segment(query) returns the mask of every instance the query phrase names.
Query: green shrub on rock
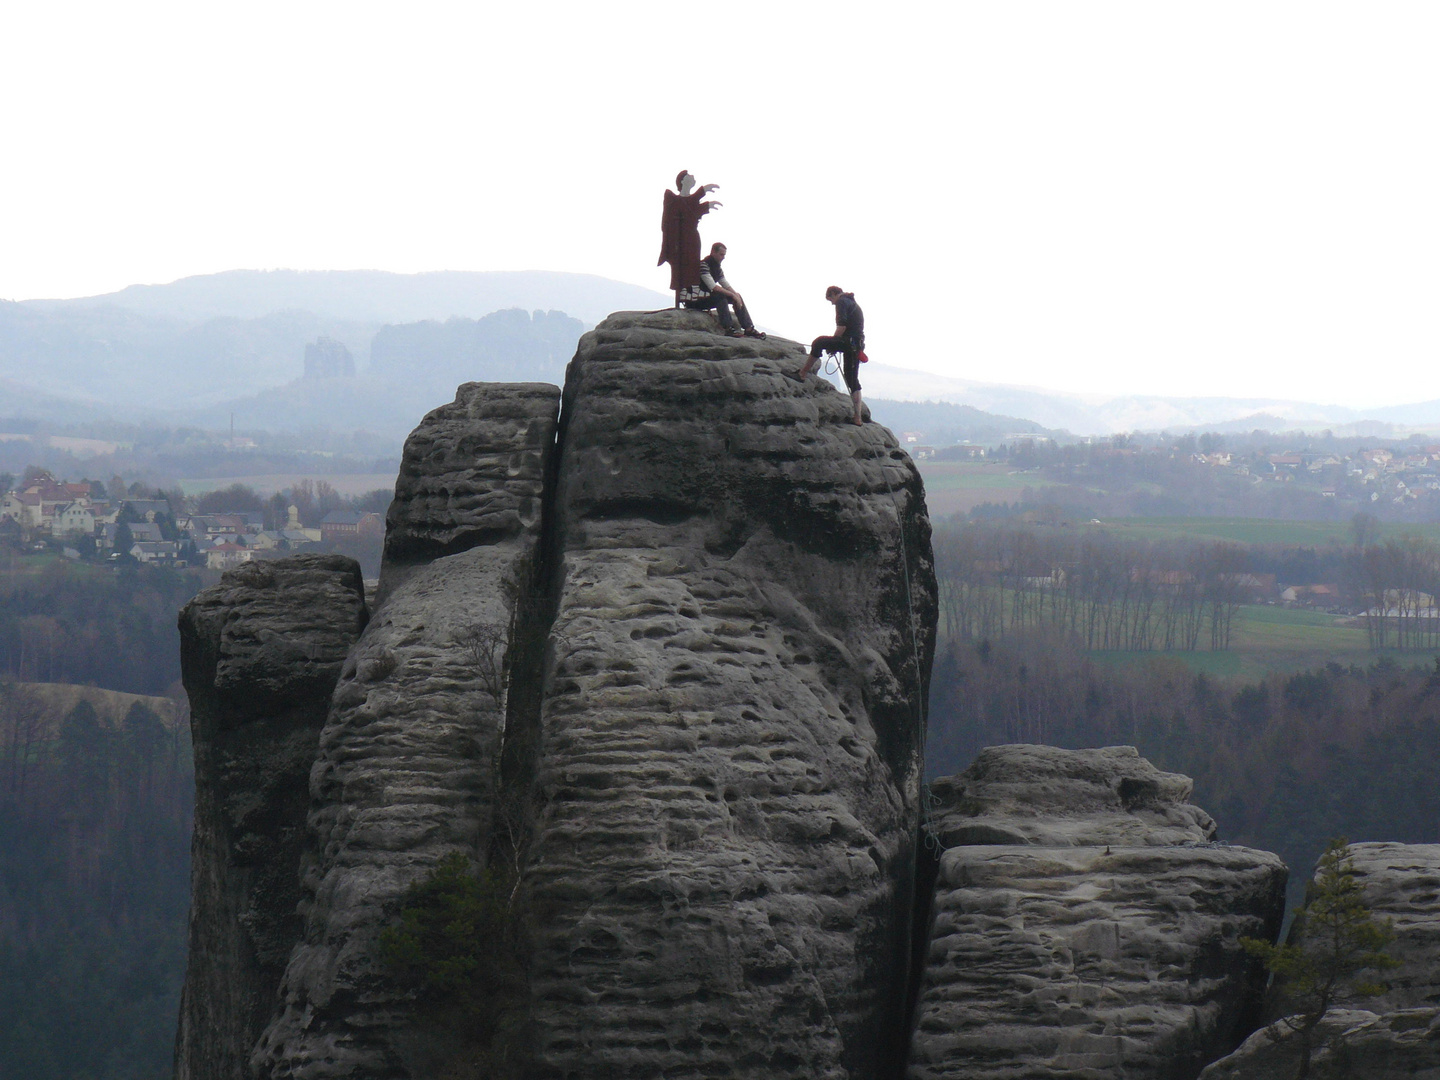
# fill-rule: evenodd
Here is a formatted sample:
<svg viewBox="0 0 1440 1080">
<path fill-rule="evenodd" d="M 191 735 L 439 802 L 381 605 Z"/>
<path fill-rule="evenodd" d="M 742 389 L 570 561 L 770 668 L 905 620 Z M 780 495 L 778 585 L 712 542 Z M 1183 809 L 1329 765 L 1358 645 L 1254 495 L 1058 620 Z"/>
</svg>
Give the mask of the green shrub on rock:
<svg viewBox="0 0 1440 1080">
<path fill-rule="evenodd" d="M 526 990 L 521 921 L 511 907 L 512 887 L 503 874 L 488 868 L 476 868 L 470 859 L 458 852 L 444 858 L 431 873 L 413 884 L 402 897 L 396 923 L 381 933 L 378 958 L 385 971 L 399 985 L 416 996 L 417 1036 L 413 1052 L 428 1059 L 425 1071 L 452 1078 L 506 1076 L 504 1044 L 521 1017 L 520 1005 Z"/>
<path fill-rule="evenodd" d="M 1276 1042 L 1293 1034 L 1297 1049 L 1297 1080 L 1307 1078 L 1324 1016 L 1334 1006 L 1345 1001 L 1382 994 L 1386 987 L 1374 976 L 1398 963 L 1384 951 L 1395 935 L 1390 921 L 1374 918 L 1365 900 L 1345 838 L 1332 839 L 1319 864 L 1291 933 L 1291 943 L 1273 944 L 1255 939 L 1241 939 L 1248 953 L 1262 960 L 1280 985 L 1286 1003 L 1297 1011 L 1273 1024 L 1269 1030 Z"/>
</svg>

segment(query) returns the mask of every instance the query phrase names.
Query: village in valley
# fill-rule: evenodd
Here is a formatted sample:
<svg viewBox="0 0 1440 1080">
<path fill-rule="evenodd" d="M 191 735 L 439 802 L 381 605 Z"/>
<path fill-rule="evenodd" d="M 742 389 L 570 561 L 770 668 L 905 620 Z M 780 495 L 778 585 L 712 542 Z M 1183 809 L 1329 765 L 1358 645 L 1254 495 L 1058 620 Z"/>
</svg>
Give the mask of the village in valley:
<svg viewBox="0 0 1440 1080">
<path fill-rule="evenodd" d="M 5 494 L 0 510 L 0 548 L 33 553 L 56 551 L 67 559 L 226 570 L 248 561 L 279 558 L 302 551 L 327 551 L 361 545 L 378 547 L 384 536 L 384 513 L 369 509 L 310 509 L 304 521 L 299 506 L 277 495 L 260 510 L 224 507 L 208 512 L 188 509 L 190 504 L 215 501 L 171 496 L 155 491 L 132 495 L 124 488 L 111 492 L 103 482 L 59 480 L 45 470 L 35 469 Z M 254 493 L 243 492 L 237 502 L 254 502 Z"/>
</svg>

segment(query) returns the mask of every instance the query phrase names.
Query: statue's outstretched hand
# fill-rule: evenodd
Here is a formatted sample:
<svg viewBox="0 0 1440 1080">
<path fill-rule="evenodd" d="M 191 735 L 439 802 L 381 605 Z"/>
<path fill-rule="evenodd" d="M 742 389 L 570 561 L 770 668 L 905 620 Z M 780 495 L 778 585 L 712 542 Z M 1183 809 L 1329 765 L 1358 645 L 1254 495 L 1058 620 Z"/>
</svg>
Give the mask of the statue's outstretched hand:
<svg viewBox="0 0 1440 1080">
<path fill-rule="evenodd" d="M 723 206 L 723 203 L 719 201 L 715 201 L 711 200 L 707 205 L 711 208 L 718 208 Z"/>
<path fill-rule="evenodd" d="M 719 184 L 708 184 L 703 186 L 702 191 L 707 194 L 719 189 Z"/>
</svg>

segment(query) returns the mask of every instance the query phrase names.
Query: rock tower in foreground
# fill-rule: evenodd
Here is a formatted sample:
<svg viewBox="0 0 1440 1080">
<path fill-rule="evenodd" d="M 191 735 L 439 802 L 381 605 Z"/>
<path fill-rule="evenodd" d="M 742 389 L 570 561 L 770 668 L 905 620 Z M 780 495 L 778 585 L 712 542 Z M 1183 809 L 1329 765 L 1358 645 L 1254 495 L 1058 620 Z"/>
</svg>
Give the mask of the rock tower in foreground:
<svg viewBox="0 0 1440 1080">
<path fill-rule="evenodd" d="M 613 316 L 582 338 L 563 391 L 537 384 L 467 384 L 409 438 L 388 528 L 378 601 L 348 655 L 328 668 L 329 713 L 315 738 L 305 854 L 275 866 L 299 870 L 301 921 L 283 976 L 256 969 L 252 982 L 274 981 L 272 1017 L 258 1038 L 250 1025 L 223 1023 L 203 1049 L 181 1040 L 180 1077 L 236 1076 L 224 1063 L 248 1056 L 253 1076 L 306 1078 L 435 1076 L 455 1066 L 417 1036 L 414 1008 L 376 963 L 376 943 L 405 889 L 453 851 L 514 874 L 516 904 L 533 917 L 527 942 L 528 998 L 504 1060 L 533 1076 L 878 1078 L 893 1075 L 903 1059 L 925 702 L 937 604 L 923 489 L 914 465 L 882 426 L 848 424 L 849 401 L 826 383 L 785 378 L 803 362 L 796 343 L 720 337 L 708 315 L 677 311 Z M 207 592 L 181 616 L 197 640 L 214 634 L 203 614 L 227 600 Z M 192 941 L 213 935 L 229 909 L 197 906 Z M 183 1024 L 200 1020 L 205 994 L 193 968 Z M 196 890 L 225 856 L 197 847 Z M 204 671 L 191 688 L 201 717 Z"/>
</svg>

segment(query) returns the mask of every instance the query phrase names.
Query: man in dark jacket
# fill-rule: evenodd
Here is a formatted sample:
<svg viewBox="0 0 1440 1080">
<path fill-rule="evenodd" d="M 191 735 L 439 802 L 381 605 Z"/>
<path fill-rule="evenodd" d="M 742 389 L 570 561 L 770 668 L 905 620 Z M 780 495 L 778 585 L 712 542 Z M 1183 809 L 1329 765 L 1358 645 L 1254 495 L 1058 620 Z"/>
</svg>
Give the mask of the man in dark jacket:
<svg viewBox="0 0 1440 1080">
<path fill-rule="evenodd" d="M 765 333 L 756 329 L 744 299 L 725 277 L 722 266 L 727 250 L 726 245 L 718 242 L 713 244 L 709 255 L 699 263 L 700 291 L 684 301 L 684 306 L 691 309 L 716 309 L 722 328 L 732 336 L 766 337 Z M 732 303 L 741 325 L 736 328 L 730 309 Z"/>
<path fill-rule="evenodd" d="M 864 314 L 852 294 L 832 285 L 826 291 L 826 299 L 836 307 L 836 327 L 833 335 L 817 337 L 812 343 L 809 358 L 796 378 L 803 380 L 819 363 L 823 352 L 842 354 L 842 374 L 853 403 L 853 424 L 863 424 L 861 390 L 858 374 L 860 360 L 864 347 Z"/>
</svg>

